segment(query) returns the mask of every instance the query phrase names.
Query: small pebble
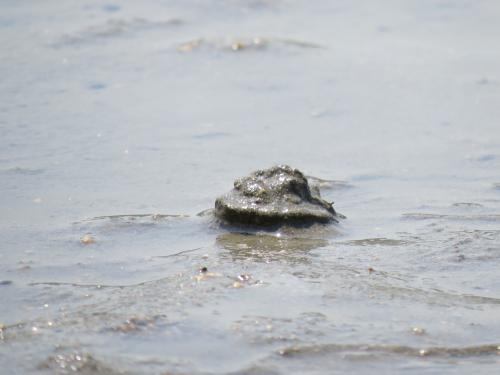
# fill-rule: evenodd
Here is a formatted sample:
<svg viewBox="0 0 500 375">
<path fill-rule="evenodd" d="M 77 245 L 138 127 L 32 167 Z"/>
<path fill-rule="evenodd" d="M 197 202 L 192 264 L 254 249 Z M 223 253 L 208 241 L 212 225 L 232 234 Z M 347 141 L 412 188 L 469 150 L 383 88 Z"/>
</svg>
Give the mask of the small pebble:
<svg viewBox="0 0 500 375">
<path fill-rule="evenodd" d="M 237 281 L 235 281 L 232 286 L 234 287 L 232 288 L 241 288 L 243 287 L 242 283 L 241 283 Z"/>
<path fill-rule="evenodd" d="M 231 49 L 234 51 L 237 51 L 242 49 L 246 47 L 245 44 L 244 44 L 240 42 L 236 42 L 231 45 Z"/>
<path fill-rule="evenodd" d="M 0 280 L 0 286 L 2 286 L 11 285 L 12 283 L 12 281 L 10 280 Z"/>
<path fill-rule="evenodd" d="M 193 278 L 198 281 L 200 281 L 215 277 L 217 277 L 222 276 L 218 273 L 210 272 L 209 273 L 207 267 L 203 267 L 199 269 L 199 274 L 194 276 Z"/>
<path fill-rule="evenodd" d="M 412 329 L 412 333 L 416 335 L 424 335 L 426 333 L 425 329 L 424 329 L 420 327 L 413 327 Z"/>
<path fill-rule="evenodd" d="M 95 239 L 92 235 L 88 234 L 86 234 L 80 239 L 81 243 L 86 245 L 95 243 Z"/>
<path fill-rule="evenodd" d="M 250 280 L 251 279 L 251 275 L 246 274 L 242 274 L 238 276 L 238 279 L 242 282 L 246 282 Z"/>
</svg>

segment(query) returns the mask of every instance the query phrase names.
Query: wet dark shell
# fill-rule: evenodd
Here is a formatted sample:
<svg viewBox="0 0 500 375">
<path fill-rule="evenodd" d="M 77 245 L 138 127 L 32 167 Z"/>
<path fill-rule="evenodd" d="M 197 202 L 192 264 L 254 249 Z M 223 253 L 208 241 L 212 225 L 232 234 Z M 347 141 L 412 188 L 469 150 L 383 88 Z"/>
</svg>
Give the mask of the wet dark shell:
<svg viewBox="0 0 500 375">
<path fill-rule="evenodd" d="M 307 179 L 302 172 L 285 165 L 280 165 L 268 169 L 256 171 L 246 177 L 238 179 L 234 182 L 234 189 L 228 193 L 216 199 L 215 204 L 215 216 L 228 223 L 268 226 L 284 224 L 305 225 L 316 223 L 325 223 L 337 221 L 337 214 L 330 203 L 320 198 L 319 189 L 310 187 Z"/>
</svg>

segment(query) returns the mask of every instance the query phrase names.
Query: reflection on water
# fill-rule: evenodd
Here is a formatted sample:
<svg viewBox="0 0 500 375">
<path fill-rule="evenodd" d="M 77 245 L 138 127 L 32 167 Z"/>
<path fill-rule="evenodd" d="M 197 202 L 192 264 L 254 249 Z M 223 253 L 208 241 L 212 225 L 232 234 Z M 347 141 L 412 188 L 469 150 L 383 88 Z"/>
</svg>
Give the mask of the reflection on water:
<svg viewBox="0 0 500 375">
<path fill-rule="evenodd" d="M 254 251 L 269 253 L 270 252 L 284 252 L 293 253 L 299 251 L 306 252 L 313 249 L 327 245 L 328 241 L 322 239 L 318 239 L 291 237 L 287 237 L 279 235 L 260 234 L 248 233 L 225 233 L 218 236 L 216 241 L 217 245 L 231 251 L 242 253 L 243 256 Z"/>
<path fill-rule="evenodd" d="M 278 261 L 286 259 L 296 261 L 308 261 L 307 253 L 312 250 L 318 248 L 323 247 L 328 245 L 328 241 L 324 239 L 305 238 L 284 236 L 278 233 L 274 235 L 258 233 L 225 233 L 217 236 L 216 241 L 216 246 L 222 249 L 228 250 L 230 255 L 233 259 L 269 262 L 270 261 Z"/>
</svg>

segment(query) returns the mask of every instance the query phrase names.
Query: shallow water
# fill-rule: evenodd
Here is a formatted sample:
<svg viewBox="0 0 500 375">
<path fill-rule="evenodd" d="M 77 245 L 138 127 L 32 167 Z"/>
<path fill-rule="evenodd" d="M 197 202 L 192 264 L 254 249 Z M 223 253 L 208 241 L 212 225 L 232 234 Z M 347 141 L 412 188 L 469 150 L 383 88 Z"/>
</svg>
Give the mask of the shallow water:
<svg viewBox="0 0 500 375">
<path fill-rule="evenodd" d="M 389 373 L 495 373 L 500 365 L 500 124 L 500 53 L 498 45 L 500 6 L 494 1 L 352 1 L 212 0 L 19 2 L 6 0 L 0 15 L 0 296 L 0 374 L 270 374 Z M 233 179 L 277 163 L 287 163 L 321 179 L 322 195 L 347 217 L 340 225 L 259 233 L 217 226 L 208 214 L 196 214 L 212 207 L 215 197 L 231 189 Z"/>
</svg>

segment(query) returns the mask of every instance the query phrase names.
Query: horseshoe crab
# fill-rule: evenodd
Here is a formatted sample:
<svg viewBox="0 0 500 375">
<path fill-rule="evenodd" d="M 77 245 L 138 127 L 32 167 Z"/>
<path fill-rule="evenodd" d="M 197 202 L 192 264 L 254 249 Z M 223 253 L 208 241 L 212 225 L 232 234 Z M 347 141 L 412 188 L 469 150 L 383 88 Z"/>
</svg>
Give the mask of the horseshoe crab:
<svg viewBox="0 0 500 375">
<path fill-rule="evenodd" d="M 234 183 L 234 189 L 215 200 L 215 215 L 218 219 L 230 224 L 237 224 L 263 226 L 273 226 L 286 224 L 296 226 L 305 226 L 318 223 L 338 222 L 338 218 L 344 218 L 334 210 L 333 203 L 328 202 L 321 198 L 318 186 L 310 186 L 307 178 L 302 172 L 287 165 L 278 165 L 268 169 L 258 170 L 245 177 L 237 179 Z"/>
</svg>

